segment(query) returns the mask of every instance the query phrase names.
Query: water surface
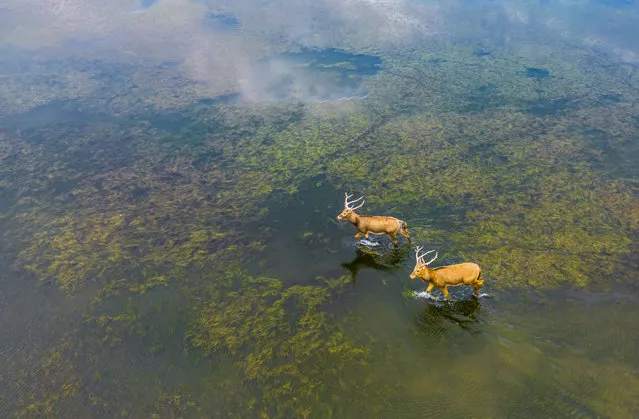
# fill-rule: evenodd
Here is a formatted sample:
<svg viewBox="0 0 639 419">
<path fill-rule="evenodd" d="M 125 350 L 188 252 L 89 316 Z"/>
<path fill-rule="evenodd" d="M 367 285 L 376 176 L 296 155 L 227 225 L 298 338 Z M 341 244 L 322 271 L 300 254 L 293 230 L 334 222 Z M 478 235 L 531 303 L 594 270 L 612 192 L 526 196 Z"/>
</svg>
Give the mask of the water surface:
<svg viewBox="0 0 639 419">
<path fill-rule="evenodd" d="M 639 14 L 633 2 L 423 2 L 418 4 L 330 2 L 303 6 L 295 2 L 140 2 L 141 11 L 85 0 L 54 10 L 10 2 L 15 13 L 1 18 L 0 101 L 0 330 L 0 417 L 509 417 L 638 417 L 639 377 L 638 198 L 639 74 L 632 28 Z M 408 278 L 415 262 L 414 245 L 439 251 L 434 266 L 470 261 L 480 264 L 485 284 L 477 300 L 469 287 L 450 288 L 450 303 L 437 291 L 424 295 L 426 284 Z M 338 219 L 346 192 L 367 198 L 362 214 L 392 215 L 407 221 L 414 242 L 401 238 L 397 248 L 385 237 L 373 237 L 367 246 L 354 240 L 355 227 Z M 57 25 L 38 24 L 42 12 Z"/>
</svg>

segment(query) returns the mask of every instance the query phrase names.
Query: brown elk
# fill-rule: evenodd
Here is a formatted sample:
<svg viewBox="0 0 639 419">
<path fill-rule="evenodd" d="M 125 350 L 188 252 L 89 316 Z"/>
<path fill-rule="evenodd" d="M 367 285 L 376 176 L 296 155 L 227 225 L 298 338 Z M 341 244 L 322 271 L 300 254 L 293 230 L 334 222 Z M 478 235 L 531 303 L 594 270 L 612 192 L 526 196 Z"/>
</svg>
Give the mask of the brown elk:
<svg viewBox="0 0 639 419">
<path fill-rule="evenodd" d="M 484 282 L 480 280 L 481 270 L 477 264 L 473 263 L 464 263 L 439 267 L 432 269 L 427 266 L 437 258 L 437 251 L 433 258 L 428 262 L 424 262 L 423 258 L 428 254 L 436 250 L 432 250 L 420 255 L 419 254 L 423 247 L 416 247 L 416 264 L 410 276 L 411 279 L 419 278 L 424 282 L 430 282 L 426 292 L 429 293 L 435 285 L 440 289 L 448 300 L 450 300 L 449 294 L 447 288 L 449 286 L 468 285 L 474 287 L 474 296 L 478 298 L 478 293 Z"/>
<path fill-rule="evenodd" d="M 354 225 L 359 232 L 353 237 L 357 239 L 363 236 L 368 240 L 369 234 L 380 235 L 387 234 L 391 239 L 396 247 L 398 242 L 395 234 L 399 234 L 405 237 L 411 242 L 411 238 L 407 228 L 407 224 L 402 220 L 388 216 L 380 216 L 358 215 L 355 211 L 363 206 L 365 200 L 360 203 L 357 207 L 353 208 L 352 205 L 363 198 L 363 196 L 350 202 L 348 201 L 351 196 L 345 193 L 344 210 L 337 216 L 338 220 L 346 219 Z"/>
</svg>

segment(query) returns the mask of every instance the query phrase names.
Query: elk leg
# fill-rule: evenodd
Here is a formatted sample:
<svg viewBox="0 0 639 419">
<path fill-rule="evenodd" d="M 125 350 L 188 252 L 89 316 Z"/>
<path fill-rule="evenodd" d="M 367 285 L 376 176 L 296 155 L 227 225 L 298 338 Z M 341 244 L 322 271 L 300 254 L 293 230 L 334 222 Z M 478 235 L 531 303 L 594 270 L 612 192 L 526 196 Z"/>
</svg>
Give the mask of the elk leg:
<svg viewBox="0 0 639 419">
<path fill-rule="evenodd" d="M 426 293 L 430 293 L 434 286 L 434 284 L 432 283 L 430 283 L 426 290 Z"/>
<path fill-rule="evenodd" d="M 410 235 L 406 229 L 402 228 L 399 230 L 399 234 L 407 238 L 409 242 L 412 242 Z"/>
<path fill-rule="evenodd" d="M 389 235 L 395 246 L 399 245 L 398 244 L 398 241 L 395 235 L 396 234 L 389 234 Z"/>
<path fill-rule="evenodd" d="M 450 297 L 448 292 L 446 286 L 442 286 L 444 287 L 439 287 L 443 294 L 445 295 L 446 299 L 450 301 Z"/>
<path fill-rule="evenodd" d="M 363 236 L 365 235 L 361 232 L 358 232 L 354 237 L 355 239 L 359 239 L 362 235 Z"/>
<path fill-rule="evenodd" d="M 478 296 L 479 290 L 483 285 L 484 281 L 483 280 L 479 280 L 475 282 L 474 286 L 475 290 L 474 295 L 477 296 Z"/>
</svg>

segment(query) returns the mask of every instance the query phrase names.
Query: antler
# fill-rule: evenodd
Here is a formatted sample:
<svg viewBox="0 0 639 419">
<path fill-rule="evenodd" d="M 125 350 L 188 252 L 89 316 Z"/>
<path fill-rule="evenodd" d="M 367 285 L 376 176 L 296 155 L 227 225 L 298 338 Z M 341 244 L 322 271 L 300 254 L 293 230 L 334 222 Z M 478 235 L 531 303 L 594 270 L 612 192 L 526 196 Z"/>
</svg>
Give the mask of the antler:
<svg viewBox="0 0 639 419">
<path fill-rule="evenodd" d="M 437 251 L 433 259 L 426 263 L 423 260 L 424 256 L 425 256 L 433 252 L 435 252 L 435 250 L 431 250 L 421 255 L 419 255 L 419 250 L 420 252 L 422 248 L 423 250 L 423 246 L 419 247 L 416 247 L 416 262 L 418 263 L 420 262 L 425 265 L 428 265 L 434 261 L 438 257 L 438 253 Z"/>
<path fill-rule="evenodd" d="M 354 208 L 351 207 L 351 205 L 360 200 L 364 197 L 363 196 L 350 202 L 348 202 L 348 200 L 352 195 L 353 194 L 349 195 L 346 192 L 345 195 L 345 200 L 344 204 L 345 208 L 350 210 L 353 211 L 362 207 L 365 202 L 365 200 L 358 206 Z"/>
<path fill-rule="evenodd" d="M 431 263 L 435 260 L 436 260 L 438 256 L 438 252 L 436 252 L 435 256 L 428 262 L 425 263 L 425 265 L 429 265 Z M 432 250 L 422 255 L 422 258 L 429 253 L 431 253 L 436 250 Z"/>
</svg>

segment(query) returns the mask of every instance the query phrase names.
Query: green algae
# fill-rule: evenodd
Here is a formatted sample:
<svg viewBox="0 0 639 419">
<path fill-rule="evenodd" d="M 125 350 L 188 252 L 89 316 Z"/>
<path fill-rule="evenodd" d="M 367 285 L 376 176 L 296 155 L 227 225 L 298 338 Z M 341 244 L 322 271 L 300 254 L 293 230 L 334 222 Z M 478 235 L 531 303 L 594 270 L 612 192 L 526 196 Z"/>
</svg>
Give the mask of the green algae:
<svg viewBox="0 0 639 419">
<path fill-rule="evenodd" d="M 284 286 L 281 281 L 266 277 L 250 277 L 237 268 L 230 268 L 219 281 L 187 291 L 191 302 L 187 318 L 191 325 L 182 332 L 189 343 L 183 350 L 202 352 L 198 364 L 208 372 L 188 379 L 196 381 L 199 391 L 214 392 L 211 396 L 237 415 L 246 414 L 274 417 L 303 416 L 339 416 L 356 410 L 378 415 L 394 392 L 366 370 L 370 351 L 365 341 L 351 337 L 341 326 L 342 322 L 355 320 L 349 317 L 335 318 L 327 309 L 343 290 L 348 278 L 326 279 L 318 278 L 316 284 L 304 286 Z M 112 396 L 78 391 L 90 383 L 108 381 L 113 372 L 99 364 L 90 364 L 91 377 L 87 377 L 86 361 L 77 351 L 96 350 L 99 346 L 81 344 L 77 337 L 68 337 L 31 374 L 51 367 L 51 375 L 45 374 L 36 379 L 37 387 L 31 388 L 22 402 L 21 417 L 56 414 L 71 408 L 89 398 L 94 406 L 113 411 L 118 417 L 133 414 L 161 415 L 170 412 L 196 412 L 209 405 L 204 401 L 184 393 L 184 383 L 178 382 L 159 392 L 150 406 L 135 406 L 126 402 L 114 407 Z M 147 341 L 152 318 L 139 312 L 139 303 L 130 303 L 116 315 L 100 315 L 86 320 L 99 326 L 91 332 L 91 336 L 100 336 L 111 352 L 117 351 L 125 338 L 130 342 L 141 339 Z M 229 355 L 234 367 L 243 372 L 227 376 L 216 368 L 211 372 L 206 360 L 221 354 Z M 131 385 L 140 380 L 136 375 L 122 371 L 118 378 L 119 385 Z M 352 402 L 350 397 L 354 395 L 362 399 L 371 392 L 378 396 L 377 402 Z M 345 380 L 354 376 L 367 377 L 363 382 Z M 241 280 L 240 288 L 236 286 L 238 276 Z"/>
<path fill-rule="evenodd" d="M 631 252 L 632 236 L 619 232 L 636 231 L 637 223 L 636 215 L 629 219 L 624 216 L 625 211 L 637 211 L 633 200 L 622 192 L 623 188 L 619 184 L 599 183 L 585 172 L 571 174 L 558 172 L 545 178 L 544 183 L 529 191 L 536 199 L 536 206 L 528 207 L 519 203 L 495 202 L 496 212 L 489 215 L 476 211 L 469 215 L 471 226 L 462 233 L 458 233 L 458 241 L 464 248 L 463 237 L 474 237 L 474 246 L 491 249 L 472 255 L 485 265 L 489 274 L 499 278 L 508 278 L 508 282 L 502 281 L 503 285 L 531 285 L 537 287 L 553 287 L 564 280 L 582 286 L 593 280 L 611 275 L 620 265 L 620 260 Z"/>
<path fill-rule="evenodd" d="M 584 145 L 575 141 L 570 133 L 559 125 L 543 139 L 528 143 L 515 136 L 522 135 L 525 127 L 542 126 L 545 131 L 549 121 L 518 115 L 507 115 L 505 121 L 497 119 L 482 122 L 472 117 L 465 118 L 470 128 L 462 128 L 458 121 L 435 118 L 411 118 L 383 128 L 395 134 L 391 144 L 363 151 L 369 166 L 368 173 L 376 173 L 376 183 L 371 185 L 361 184 L 359 190 L 372 205 L 392 202 L 392 210 L 413 216 L 423 215 L 416 206 L 425 201 L 430 211 L 449 208 L 461 219 L 453 231 L 426 232 L 418 228 L 415 241 L 445 241 L 450 248 L 449 253 L 460 252 L 480 264 L 491 275 L 502 278 L 495 286 L 534 285 L 538 287 L 555 287 L 561 280 L 583 285 L 595 277 L 612 273 L 619 265 L 620 259 L 630 254 L 633 234 L 637 231 L 637 203 L 630 190 L 621 183 L 603 179 L 592 172 L 587 164 L 574 157 L 585 154 Z M 455 137 L 461 128 L 472 139 L 459 145 Z M 490 156 L 473 153 L 485 143 L 489 143 Z M 345 166 L 335 163 L 341 170 L 335 177 L 350 178 Z M 534 136 L 534 131 L 523 135 Z"/>
<path fill-rule="evenodd" d="M 60 408 L 69 400 L 77 399 L 81 392 L 82 381 L 78 379 L 74 357 L 70 352 L 73 343 L 66 339 L 49 351 L 42 358 L 36 371 L 22 372 L 17 378 L 27 389 L 20 394 L 24 397 L 19 403 L 25 407 L 19 413 L 17 417 L 57 416 L 60 412 Z M 46 382 L 48 386 L 41 388 L 36 386 L 42 382 Z"/>
<path fill-rule="evenodd" d="M 192 345 L 209 353 L 229 351 L 236 364 L 244 370 L 244 381 L 257 384 L 260 393 L 248 401 L 251 408 L 267 416 L 330 416 L 339 415 L 340 409 L 350 409 L 344 403 L 358 393 L 365 394 L 372 388 L 370 380 L 363 382 L 347 382 L 337 379 L 342 374 L 347 376 L 366 366 L 370 349 L 344 332 L 341 325 L 344 320 L 335 319 L 325 309 L 340 294 L 347 281 L 347 277 L 330 280 L 319 278 L 314 285 L 284 287 L 281 281 L 265 277 L 244 277 L 240 289 L 220 293 L 214 286 L 214 294 L 206 299 L 189 334 Z M 361 407 L 371 414 L 377 413 L 386 401 L 382 399 Z M 344 392 L 349 395 L 345 400 L 338 395 Z"/>
</svg>

